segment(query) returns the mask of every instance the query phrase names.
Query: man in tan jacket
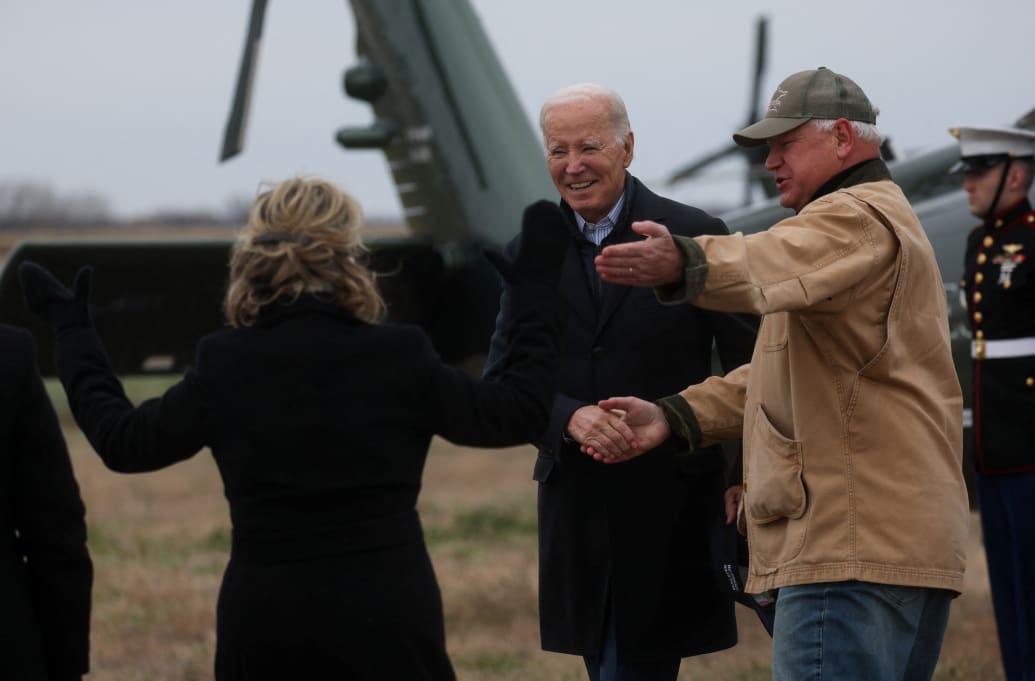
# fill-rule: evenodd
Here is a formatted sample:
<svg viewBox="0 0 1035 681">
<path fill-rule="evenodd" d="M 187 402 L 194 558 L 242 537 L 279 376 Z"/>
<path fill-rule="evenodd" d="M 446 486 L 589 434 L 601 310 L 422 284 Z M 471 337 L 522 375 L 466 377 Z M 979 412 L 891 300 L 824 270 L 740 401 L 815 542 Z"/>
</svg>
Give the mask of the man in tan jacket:
<svg viewBox="0 0 1035 681">
<path fill-rule="evenodd" d="M 766 165 L 777 183 L 781 204 L 797 213 L 758 234 L 673 238 L 663 226 L 646 221 L 632 225 L 647 240 L 608 247 L 597 259 L 597 269 L 607 282 L 654 287 L 659 299 L 672 303 L 691 301 L 700 308 L 764 314 L 750 364 L 652 403 L 629 397 L 601 401 L 602 408 L 622 411 L 637 437 L 632 452 L 583 450 L 599 459 L 620 461 L 673 436 L 695 447 L 743 435 L 745 479 L 737 517 L 751 550 L 748 592 L 779 589 L 773 653 L 774 680 L 821 679 L 930 679 L 937 661 L 952 599 L 961 589 L 969 511 L 961 467 L 962 397 L 951 356 L 944 289 L 934 253 L 916 216 L 880 158 L 875 108 L 854 81 L 824 68 L 792 74 L 779 85 L 762 120 L 733 135 L 740 146 L 770 145 Z"/>
</svg>

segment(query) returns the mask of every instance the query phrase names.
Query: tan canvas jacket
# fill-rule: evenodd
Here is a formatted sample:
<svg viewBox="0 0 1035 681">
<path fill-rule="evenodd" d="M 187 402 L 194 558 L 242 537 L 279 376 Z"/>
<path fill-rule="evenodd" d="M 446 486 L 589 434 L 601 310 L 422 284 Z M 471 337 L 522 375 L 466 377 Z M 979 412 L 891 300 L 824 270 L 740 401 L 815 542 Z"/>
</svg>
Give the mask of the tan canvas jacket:
<svg viewBox="0 0 1035 681">
<path fill-rule="evenodd" d="M 962 398 L 950 351 L 945 292 L 934 253 L 917 218 L 898 186 L 888 179 L 841 188 L 809 203 L 801 212 L 758 234 L 695 238 L 709 263 L 703 291 L 692 301 L 703 308 L 764 314 L 751 362 L 724 378 L 714 378 L 681 392 L 696 416 L 705 443 L 744 435 L 744 494 L 739 521 L 747 534 L 751 558 L 747 591 L 758 592 L 786 585 L 849 580 L 961 590 L 969 513 L 962 471 Z"/>
</svg>

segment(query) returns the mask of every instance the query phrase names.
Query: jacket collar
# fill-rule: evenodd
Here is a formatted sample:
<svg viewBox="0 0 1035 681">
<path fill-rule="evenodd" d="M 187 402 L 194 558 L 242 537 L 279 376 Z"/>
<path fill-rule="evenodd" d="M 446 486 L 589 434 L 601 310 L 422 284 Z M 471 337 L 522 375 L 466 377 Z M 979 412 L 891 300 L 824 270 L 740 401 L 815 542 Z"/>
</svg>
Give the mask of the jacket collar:
<svg viewBox="0 0 1035 681">
<path fill-rule="evenodd" d="M 840 172 L 822 185 L 809 201 L 810 203 L 824 196 L 840 189 L 866 183 L 892 179 L 890 172 L 883 160 L 876 158 L 863 161 Z"/>
<path fill-rule="evenodd" d="M 258 328 L 266 328 L 277 325 L 292 317 L 308 315 L 321 315 L 334 317 L 350 323 L 360 322 L 353 314 L 328 298 L 310 293 L 305 293 L 294 300 L 285 296 L 263 306 L 259 311 L 258 319 L 255 325 Z"/>
</svg>

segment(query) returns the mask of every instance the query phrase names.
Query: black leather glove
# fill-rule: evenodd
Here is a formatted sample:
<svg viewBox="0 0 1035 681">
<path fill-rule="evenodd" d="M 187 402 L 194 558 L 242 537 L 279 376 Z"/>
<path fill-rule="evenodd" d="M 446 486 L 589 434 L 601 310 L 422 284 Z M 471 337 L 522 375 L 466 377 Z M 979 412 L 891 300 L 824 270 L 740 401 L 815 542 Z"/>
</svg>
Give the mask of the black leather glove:
<svg viewBox="0 0 1035 681">
<path fill-rule="evenodd" d="M 72 329 L 93 326 L 89 310 L 89 299 L 92 277 L 92 268 L 88 266 L 81 267 L 76 274 L 73 283 L 73 290 L 70 290 L 45 268 L 32 261 L 25 261 L 17 268 L 25 303 L 29 309 L 44 320 L 57 335 Z"/>
<path fill-rule="evenodd" d="M 513 262 L 508 262 L 500 253 L 485 250 L 486 256 L 508 284 L 533 283 L 556 287 L 559 282 L 561 268 L 567 251 L 571 244 L 571 238 L 566 219 L 557 205 L 544 199 L 528 205 L 523 214 L 518 253 Z"/>
</svg>

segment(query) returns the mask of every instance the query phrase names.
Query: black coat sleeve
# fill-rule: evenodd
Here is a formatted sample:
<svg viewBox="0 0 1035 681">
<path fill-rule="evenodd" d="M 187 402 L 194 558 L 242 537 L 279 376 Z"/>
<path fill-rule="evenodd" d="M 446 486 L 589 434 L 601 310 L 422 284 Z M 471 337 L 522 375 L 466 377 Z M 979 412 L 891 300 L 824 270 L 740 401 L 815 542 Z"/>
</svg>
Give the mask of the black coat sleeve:
<svg viewBox="0 0 1035 681">
<path fill-rule="evenodd" d="M 144 401 L 137 408 L 129 401 L 119 380 L 114 373 L 98 336 L 92 327 L 67 332 L 55 341 L 58 373 L 66 392 L 71 410 L 78 424 L 95 450 L 110 469 L 121 472 L 136 472 L 156 470 L 191 457 L 207 444 L 205 411 L 199 383 L 191 370 L 160 397 Z"/>
<path fill-rule="evenodd" d="M 515 314 L 512 289 L 504 282 L 500 302 L 500 306 L 483 373 L 484 378 L 491 381 L 498 381 L 507 373 L 510 363 L 521 356 L 521 351 L 514 339 L 515 327 Z M 531 441 L 539 447 L 549 449 L 559 445 L 572 414 L 586 403 L 559 392 L 554 392 L 549 398 L 547 418 L 543 428 Z M 508 261 L 512 261 L 520 243 L 520 237 L 516 237 L 504 248 L 504 256 Z M 553 309 L 551 315 L 557 312 Z"/>
<path fill-rule="evenodd" d="M 26 350 L 20 363 L 25 367 L 10 445 L 15 461 L 15 518 L 20 553 L 24 556 L 49 677 L 54 680 L 78 679 L 89 669 L 89 635 L 92 577 L 92 565 L 86 546 L 85 511 L 58 420 L 38 372 L 34 347 L 26 335 Z"/>
<path fill-rule="evenodd" d="M 543 431 L 555 386 L 560 346 L 561 328 L 566 317 L 565 303 L 555 292 L 538 285 L 509 288 L 505 294 L 484 375 L 480 381 L 457 369 L 435 362 L 428 380 L 430 394 L 443 397 L 432 406 L 436 421 L 435 431 L 447 439 L 460 444 L 479 446 L 504 446 L 535 442 Z"/>
</svg>

